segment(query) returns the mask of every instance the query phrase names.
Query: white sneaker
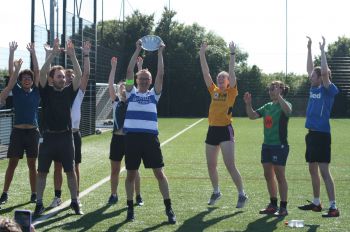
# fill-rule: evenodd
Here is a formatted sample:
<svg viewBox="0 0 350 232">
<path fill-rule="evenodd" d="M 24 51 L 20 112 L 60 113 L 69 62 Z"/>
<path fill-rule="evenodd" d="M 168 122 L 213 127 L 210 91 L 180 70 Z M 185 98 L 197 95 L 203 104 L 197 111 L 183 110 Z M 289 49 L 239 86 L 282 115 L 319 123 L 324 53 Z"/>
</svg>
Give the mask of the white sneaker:
<svg viewBox="0 0 350 232">
<path fill-rule="evenodd" d="M 52 202 L 49 207 L 52 208 L 54 208 L 62 204 L 62 202 L 61 198 L 55 196 Z"/>
</svg>

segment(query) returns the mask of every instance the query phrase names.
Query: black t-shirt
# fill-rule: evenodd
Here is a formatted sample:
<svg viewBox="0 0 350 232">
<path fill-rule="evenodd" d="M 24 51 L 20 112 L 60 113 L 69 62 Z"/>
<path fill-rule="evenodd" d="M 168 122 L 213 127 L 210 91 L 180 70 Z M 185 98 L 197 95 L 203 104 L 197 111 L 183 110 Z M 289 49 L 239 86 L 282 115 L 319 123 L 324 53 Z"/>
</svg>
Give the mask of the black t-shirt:
<svg viewBox="0 0 350 232">
<path fill-rule="evenodd" d="M 43 126 L 43 130 L 59 131 L 66 130 L 71 130 L 71 108 L 74 101 L 76 95 L 78 91 L 73 91 L 73 84 L 66 87 L 61 91 L 54 90 L 53 86 L 47 85 L 43 88 L 39 85 L 40 96 L 42 100 Z"/>
</svg>

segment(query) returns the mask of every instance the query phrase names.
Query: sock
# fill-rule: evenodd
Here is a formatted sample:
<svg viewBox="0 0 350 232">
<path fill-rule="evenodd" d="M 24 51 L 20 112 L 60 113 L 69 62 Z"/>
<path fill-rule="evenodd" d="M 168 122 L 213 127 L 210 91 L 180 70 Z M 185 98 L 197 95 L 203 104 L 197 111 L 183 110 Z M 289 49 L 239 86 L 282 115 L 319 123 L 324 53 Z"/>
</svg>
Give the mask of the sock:
<svg viewBox="0 0 350 232">
<path fill-rule="evenodd" d="M 164 204 L 167 210 L 171 209 L 171 200 L 169 199 L 164 199 Z"/>
<path fill-rule="evenodd" d="M 71 199 L 72 204 L 73 203 L 77 203 L 78 205 L 78 200 L 76 199 Z"/>
<path fill-rule="evenodd" d="M 286 209 L 287 207 L 287 201 L 280 201 L 280 208 L 282 208 Z"/>
<path fill-rule="evenodd" d="M 215 194 L 220 193 L 220 191 L 219 187 L 214 187 L 213 193 Z"/>
<path fill-rule="evenodd" d="M 244 196 L 246 195 L 244 190 L 240 191 L 239 190 L 239 195 Z"/>
<path fill-rule="evenodd" d="M 277 198 L 272 197 L 271 199 L 270 197 L 270 202 L 273 206 L 277 207 L 277 200 L 278 202 Z"/>
<path fill-rule="evenodd" d="M 118 195 L 116 194 L 110 194 L 114 197 L 116 197 Z"/>
<path fill-rule="evenodd" d="M 63 191 L 59 190 L 55 190 L 55 197 L 60 198 L 61 198 L 61 192 Z"/>
<path fill-rule="evenodd" d="M 336 201 L 334 200 L 335 201 L 331 201 L 329 202 L 330 206 L 330 209 L 337 209 L 336 205 Z"/>
<path fill-rule="evenodd" d="M 318 206 L 319 204 L 320 206 L 320 198 L 314 198 L 312 202 L 314 204 Z"/>
<path fill-rule="evenodd" d="M 128 209 L 132 209 L 133 210 L 134 203 L 133 205 L 133 200 L 127 200 L 127 203 Z"/>
</svg>

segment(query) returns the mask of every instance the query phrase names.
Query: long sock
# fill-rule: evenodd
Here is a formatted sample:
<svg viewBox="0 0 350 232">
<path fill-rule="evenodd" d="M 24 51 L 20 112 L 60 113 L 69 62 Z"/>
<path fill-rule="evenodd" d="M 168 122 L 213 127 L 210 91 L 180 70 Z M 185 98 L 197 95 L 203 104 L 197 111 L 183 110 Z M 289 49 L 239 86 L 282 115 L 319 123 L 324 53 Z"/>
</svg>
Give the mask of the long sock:
<svg viewBox="0 0 350 232">
<path fill-rule="evenodd" d="M 337 208 L 336 205 L 336 201 L 334 200 L 335 201 L 331 201 L 329 202 L 331 210 L 332 209 L 336 209 Z"/>
<path fill-rule="evenodd" d="M 220 192 L 220 191 L 219 187 L 215 187 L 213 191 L 214 194 L 216 194 Z"/>
<path fill-rule="evenodd" d="M 319 204 L 320 206 L 320 198 L 314 198 L 312 202 L 314 204 L 318 206 Z"/>
</svg>

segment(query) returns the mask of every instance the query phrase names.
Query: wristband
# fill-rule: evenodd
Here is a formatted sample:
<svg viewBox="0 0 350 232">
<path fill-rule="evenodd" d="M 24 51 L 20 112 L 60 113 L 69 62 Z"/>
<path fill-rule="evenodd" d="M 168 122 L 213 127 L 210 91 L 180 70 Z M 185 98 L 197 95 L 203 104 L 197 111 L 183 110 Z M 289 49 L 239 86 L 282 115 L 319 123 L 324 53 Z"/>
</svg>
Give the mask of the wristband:
<svg viewBox="0 0 350 232">
<path fill-rule="evenodd" d="M 127 84 L 125 85 L 133 85 L 134 84 L 134 80 L 130 79 L 127 79 L 125 83 Z"/>
</svg>

